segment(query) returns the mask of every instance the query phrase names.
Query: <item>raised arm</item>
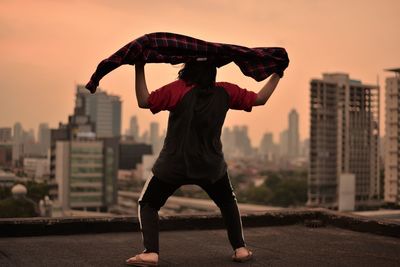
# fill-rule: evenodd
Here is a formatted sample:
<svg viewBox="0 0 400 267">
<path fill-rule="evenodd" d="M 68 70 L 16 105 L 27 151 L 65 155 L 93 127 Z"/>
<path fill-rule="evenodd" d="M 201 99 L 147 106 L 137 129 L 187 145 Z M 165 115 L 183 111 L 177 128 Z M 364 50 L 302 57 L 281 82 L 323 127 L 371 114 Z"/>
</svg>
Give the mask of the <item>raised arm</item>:
<svg viewBox="0 0 400 267">
<path fill-rule="evenodd" d="M 142 63 L 139 63 L 135 64 L 135 87 L 136 95 L 139 107 L 144 109 L 149 108 L 148 100 L 149 94 L 148 89 L 146 83 L 144 69 L 144 64 Z"/>
<path fill-rule="evenodd" d="M 267 82 L 259 92 L 258 92 L 256 100 L 254 106 L 264 105 L 272 94 L 279 82 L 280 78 L 278 74 L 274 73 L 275 74 L 272 74 Z"/>
</svg>

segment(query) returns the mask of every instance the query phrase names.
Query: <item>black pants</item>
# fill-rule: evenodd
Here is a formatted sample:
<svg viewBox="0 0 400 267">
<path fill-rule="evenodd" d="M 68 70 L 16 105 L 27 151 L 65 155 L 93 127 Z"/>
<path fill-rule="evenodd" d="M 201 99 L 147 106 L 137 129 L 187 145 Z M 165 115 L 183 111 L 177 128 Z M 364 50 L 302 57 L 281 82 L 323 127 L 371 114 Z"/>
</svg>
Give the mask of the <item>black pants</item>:
<svg viewBox="0 0 400 267">
<path fill-rule="evenodd" d="M 162 181 L 155 176 L 147 180 L 142 192 L 139 202 L 138 208 L 139 220 L 145 249 L 144 253 L 148 253 L 152 252 L 159 253 L 159 235 L 158 212 L 160 208 L 164 205 L 167 200 L 182 184 L 171 184 Z M 210 197 L 220 209 L 223 218 L 226 226 L 229 240 L 233 249 L 245 246 L 243 235 L 242 225 L 235 194 L 234 194 L 227 172 L 223 177 L 213 184 L 209 182 L 200 182 L 192 183 L 200 186 Z"/>
</svg>

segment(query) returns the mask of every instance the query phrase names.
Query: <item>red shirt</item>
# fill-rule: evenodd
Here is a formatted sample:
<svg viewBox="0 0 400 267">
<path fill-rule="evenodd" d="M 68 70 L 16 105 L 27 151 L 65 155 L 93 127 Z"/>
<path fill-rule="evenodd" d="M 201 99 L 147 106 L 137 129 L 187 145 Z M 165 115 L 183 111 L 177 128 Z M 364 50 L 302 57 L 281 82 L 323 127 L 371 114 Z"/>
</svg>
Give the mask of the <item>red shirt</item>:
<svg viewBox="0 0 400 267">
<path fill-rule="evenodd" d="M 148 99 L 149 108 L 154 115 L 160 111 L 165 110 L 172 111 L 177 105 L 186 93 L 190 91 L 194 86 L 194 85 L 187 86 L 183 80 L 178 79 L 152 92 L 151 93 Z M 245 89 L 238 86 L 238 85 L 227 82 L 216 82 L 215 85 L 219 87 L 223 87 L 229 96 L 229 109 L 242 110 L 249 112 L 251 111 L 253 107 L 257 97 L 256 93 Z"/>
<path fill-rule="evenodd" d="M 152 92 L 148 99 L 150 110 L 154 113 L 164 110 L 170 110 L 167 133 L 162 150 L 152 169 L 154 175 L 165 182 L 184 184 L 193 181 L 206 180 L 214 182 L 224 176 L 227 169 L 227 165 L 224 159 L 220 137 L 226 114 L 229 109 L 251 111 L 257 97 L 257 94 L 230 83 L 224 82 L 216 83 L 214 87 L 204 91 L 194 86 L 187 86 L 183 80 L 177 80 Z"/>
</svg>

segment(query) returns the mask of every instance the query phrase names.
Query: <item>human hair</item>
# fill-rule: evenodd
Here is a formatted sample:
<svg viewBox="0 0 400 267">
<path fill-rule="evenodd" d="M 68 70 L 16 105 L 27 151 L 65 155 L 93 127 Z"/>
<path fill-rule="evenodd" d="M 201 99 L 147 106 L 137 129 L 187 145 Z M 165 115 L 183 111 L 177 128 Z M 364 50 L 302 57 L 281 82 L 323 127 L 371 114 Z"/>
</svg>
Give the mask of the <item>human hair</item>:
<svg viewBox="0 0 400 267">
<path fill-rule="evenodd" d="M 199 61 L 193 60 L 192 61 L 186 62 L 183 67 L 178 74 L 178 78 L 184 81 L 188 85 L 196 85 L 201 88 L 205 89 L 208 88 L 213 87 L 216 79 L 216 75 L 217 71 L 215 64 L 207 60 L 203 61 Z"/>
</svg>

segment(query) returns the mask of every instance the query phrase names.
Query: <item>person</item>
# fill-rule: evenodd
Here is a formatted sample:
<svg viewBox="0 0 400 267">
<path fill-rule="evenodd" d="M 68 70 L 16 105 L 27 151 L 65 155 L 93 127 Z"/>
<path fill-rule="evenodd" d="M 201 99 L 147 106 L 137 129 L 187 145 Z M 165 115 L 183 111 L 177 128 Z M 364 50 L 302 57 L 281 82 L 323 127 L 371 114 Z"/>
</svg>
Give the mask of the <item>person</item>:
<svg viewBox="0 0 400 267">
<path fill-rule="evenodd" d="M 229 109 L 243 110 L 250 112 L 253 106 L 260 106 L 265 104 L 277 86 L 281 76 L 275 73 L 271 75 L 267 82 L 258 93 L 246 90 L 233 83 L 223 82 L 216 82 L 216 68 L 212 61 L 205 58 L 200 58 L 185 63 L 178 75 L 178 79 L 154 91 L 149 94 L 145 78 L 144 63 L 135 64 L 135 90 L 139 108 L 149 109 L 154 114 L 166 109 L 169 113 L 167 132 L 163 147 L 152 169 L 152 177 L 147 179 L 138 202 L 138 214 L 144 247 L 144 251 L 126 260 L 127 265 L 146 266 L 157 266 L 159 258 L 159 242 L 158 211 L 165 203 L 168 198 L 181 186 L 187 184 L 194 184 L 200 186 L 210 197 L 220 209 L 226 227 L 229 240 L 234 252 L 232 257 L 233 261 L 242 262 L 252 259 L 252 253 L 247 247 L 244 240 L 241 219 L 235 194 L 232 187 L 227 170 L 227 165 L 224 159 L 220 137 L 226 114 Z"/>
</svg>

